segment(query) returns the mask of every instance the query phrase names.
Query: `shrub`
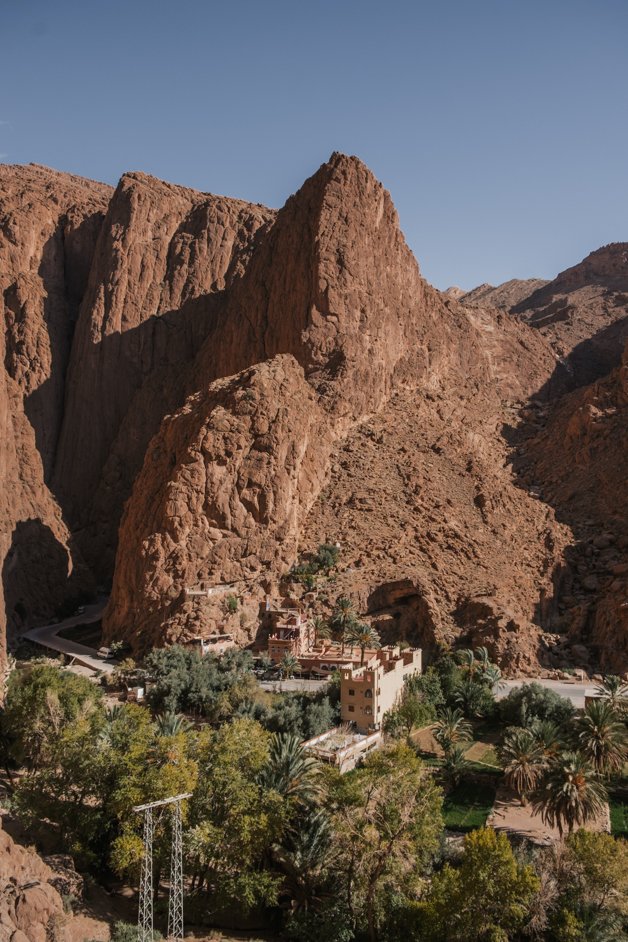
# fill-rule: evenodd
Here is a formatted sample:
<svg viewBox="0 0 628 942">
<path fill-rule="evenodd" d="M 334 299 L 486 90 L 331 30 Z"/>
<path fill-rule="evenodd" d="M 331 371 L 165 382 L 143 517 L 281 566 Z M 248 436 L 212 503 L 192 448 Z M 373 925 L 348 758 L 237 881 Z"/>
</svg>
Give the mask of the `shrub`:
<svg viewBox="0 0 628 942">
<path fill-rule="evenodd" d="M 237 596 L 233 595 L 228 595 L 226 601 L 226 606 L 228 613 L 233 614 L 237 611 L 239 603 Z"/>
<path fill-rule="evenodd" d="M 560 696 L 552 690 L 544 687 L 537 683 L 530 683 L 514 689 L 499 703 L 498 707 L 500 719 L 505 725 L 523 727 L 528 727 L 536 720 L 548 720 L 560 726 L 568 722 L 574 715 L 575 709 L 569 700 Z"/>
<path fill-rule="evenodd" d="M 314 562 L 316 563 L 319 570 L 322 569 L 328 571 L 336 566 L 340 555 L 340 549 L 335 545 L 326 543 L 319 546 Z"/>
</svg>

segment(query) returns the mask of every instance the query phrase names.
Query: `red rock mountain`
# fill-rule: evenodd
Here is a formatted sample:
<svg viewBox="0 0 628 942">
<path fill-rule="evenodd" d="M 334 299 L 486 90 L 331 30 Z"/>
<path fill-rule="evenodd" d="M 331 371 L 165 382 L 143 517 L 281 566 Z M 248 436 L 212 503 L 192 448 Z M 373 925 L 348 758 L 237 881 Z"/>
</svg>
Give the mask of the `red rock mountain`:
<svg viewBox="0 0 628 942">
<path fill-rule="evenodd" d="M 487 643 L 510 669 L 575 657 L 583 639 L 604 658 L 603 625 L 614 617 L 605 575 L 594 589 L 582 589 L 582 517 L 610 532 L 609 514 L 586 500 L 598 480 L 622 476 L 622 452 L 614 433 L 573 448 L 590 456 L 574 486 L 582 499 L 575 504 L 557 442 L 584 404 L 620 388 L 626 246 L 609 246 L 551 282 L 510 283 L 481 296 L 445 297 L 425 283 L 403 238 L 390 196 L 358 159 L 335 154 L 279 211 L 184 189 L 137 173 L 125 175 L 115 190 L 37 167 L 4 167 L 0 172 L 0 261 L 5 310 L 5 373 L 0 382 L 2 504 L 0 514 L 6 612 L 12 630 L 48 614 L 61 597 L 95 582 L 113 586 L 104 625 L 108 638 L 128 638 L 135 650 L 225 628 L 247 642 L 255 636 L 258 602 L 266 590 L 284 590 L 282 579 L 298 555 L 326 539 L 342 542 L 342 563 L 336 580 L 320 590 L 314 604 L 325 611 L 339 592 L 349 593 L 384 633 L 405 635 L 424 644 L 464 637 L 471 643 Z M 616 509 L 609 566 L 622 566 L 625 494 Z M 201 602 L 185 590 L 198 585 L 229 586 Z M 241 598 L 237 614 L 225 612 L 225 591 Z M 618 393 L 615 421 L 621 429 L 623 404 Z M 588 591 L 586 618 L 577 594 Z"/>
</svg>

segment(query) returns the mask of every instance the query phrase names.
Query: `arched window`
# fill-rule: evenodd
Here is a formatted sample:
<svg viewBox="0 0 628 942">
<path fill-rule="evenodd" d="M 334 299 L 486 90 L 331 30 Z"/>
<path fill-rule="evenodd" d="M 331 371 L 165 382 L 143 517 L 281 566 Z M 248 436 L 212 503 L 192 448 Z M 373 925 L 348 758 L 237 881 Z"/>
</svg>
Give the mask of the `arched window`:
<svg viewBox="0 0 628 942">
<path fill-rule="evenodd" d="M 371 689 L 366 689 L 364 692 L 365 699 L 366 698 L 371 698 L 373 697 L 373 693 Z"/>
</svg>

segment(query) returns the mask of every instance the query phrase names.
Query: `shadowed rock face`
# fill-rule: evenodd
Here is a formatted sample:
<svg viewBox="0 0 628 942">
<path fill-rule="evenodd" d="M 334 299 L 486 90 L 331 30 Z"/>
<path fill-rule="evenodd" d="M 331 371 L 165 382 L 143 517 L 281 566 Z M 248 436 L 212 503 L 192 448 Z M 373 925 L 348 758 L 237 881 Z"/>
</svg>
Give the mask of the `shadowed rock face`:
<svg viewBox="0 0 628 942">
<path fill-rule="evenodd" d="M 120 513 L 144 458 L 146 447 L 165 414 L 181 405 L 191 364 L 212 326 L 223 317 L 225 291 L 244 271 L 258 230 L 274 215 L 265 208 L 183 189 L 137 173 L 124 175 L 114 193 L 98 240 L 88 288 L 76 328 L 66 386 L 66 407 L 55 467 L 54 486 L 70 522 L 80 533 L 80 542 L 87 557 L 102 580 L 111 577 Z"/>
<path fill-rule="evenodd" d="M 0 167 L 0 284 L 4 305 L 4 329 L 0 338 L 0 556 L 2 571 L 0 618 L 1 650 L 4 654 L 6 625 L 13 635 L 31 621 L 48 617 L 69 591 L 70 595 L 94 585 L 73 542 L 60 510 L 47 485 L 53 467 L 58 434 L 62 422 L 65 372 L 80 298 L 84 290 L 98 232 L 110 194 L 110 188 L 41 167 Z"/>
<path fill-rule="evenodd" d="M 545 424 L 527 443 L 526 452 L 529 465 L 527 476 L 541 482 L 546 500 L 559 509 L 560 518 L 570 525 L 576 538 L 571 554 L 570 574 L 563 601 L 565 626 L 573 637 L 591 646 L 605 670 L 617 672 L 628 672 L 628 343 L 620 365 L 604 378 L 563 398 L 549 415 Z"/>
<path fill-rule="evenodd" d="M 581 507 L 572 511 L 564 488 L 542 490 L 562 460 L 555 447 L 568 412 L 581 407 L 563 391 L 617 370 L 625 258 L 621 247 L 609 246 L 551 283 L 526 282 L 445 297 L 425 283 L 401 233 L 389 194 L 359 160 L 335 153 L 279 211 L 177 187 L 138 173 L 126 174 L 114 190 L 41 168 L 5 168 L 0 213 L 0 259 L 6 322 L 0 390 L 0 422 L 9 433 L 0 446 L 0 473 L 10 485 L 0 509 L 4 591 L 15 624 L 48 614 L 53 602 L 89 579 L 82 558 L 100 582 L 114 581 L 104 628 L 109 637 L 127 637 L 135 650 L 227 627 L 244 643 L 254 636 L 258 598 L 277 584 L 297 555 L 325 539 L 341 540 L 343 560 L 335 591 L 349 593 L 378 625 L 428 646 L 464 635 L 469 642 L 484 643 L 510 668 L 525 669 L 544 656 L 544 637 L 559 628 L 575 641 L 590 631 L 562 600 L 573 584 Z M 230 617 L 219 594 L 200 605 L 184 591 L 195 585 L 233 584 L 244 604 Z M 604 460 L 621 464 L 620 453 L 603 444 L 590 449 L 589 478 L 604 474 Z M 586 625 L 604 621 L 605 591 L 595 589 Z M 576 311 L 562 316 L 563 300 Z"/>
</svg>

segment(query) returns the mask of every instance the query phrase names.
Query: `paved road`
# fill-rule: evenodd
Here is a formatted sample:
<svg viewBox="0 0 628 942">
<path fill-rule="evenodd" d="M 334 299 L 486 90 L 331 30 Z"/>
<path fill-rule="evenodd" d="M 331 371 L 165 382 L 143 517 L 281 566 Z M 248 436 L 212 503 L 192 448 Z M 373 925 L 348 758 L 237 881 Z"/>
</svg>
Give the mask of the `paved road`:
<svg viewBox="0 0 628 942">
<path fill-rule="evenodd" d="M 94 604 L 86 606 L 83 614 L 73 616 L 60 622 L 31 629 L 21 636 L 48 649 L 62 653 L 74 659 L 75 662 L 95 672 L 102 671 L 109 673 L 115 668 L 115 662 L 108 661 L 98 655 L 97 650 L 72 640 L 58 637 L 59 631 L 78 625 L 90 624 L 100 619 L 108 599 L 101 599 Z"/>
<path fill-rule="evenodd" d="M 537 683 L 544 687 L 551 689 L 561 696 L 571 700 L 571 701 L 576 708 L 584 708 L 585 702 L 585 691 L 595 687 L 595 683 L 591 681 L 587 683 L 571 683 L 557 680 L 525 678 L 520 680 L 503 680 L 496 695 L 498 700 L 507 696 L 511 689 L 533 682 Z"/>
<path fill-rule="evenodd" d="M 294 678 L 281 681 L 264 681 L 260 682 L 260 686 L 264 689 L 271 692 L 293 692 L 297 691 L 304 692 L 313 692 L 319 690 L 328 685 L 329 680 L 323 679 L 319 680 L 315 679 L 304 679 Z"/>
</svg>

